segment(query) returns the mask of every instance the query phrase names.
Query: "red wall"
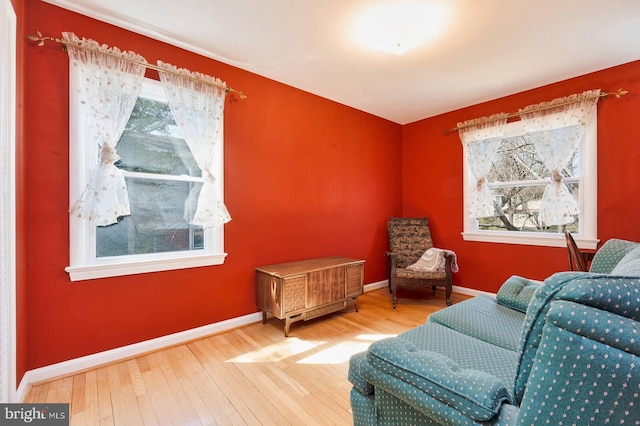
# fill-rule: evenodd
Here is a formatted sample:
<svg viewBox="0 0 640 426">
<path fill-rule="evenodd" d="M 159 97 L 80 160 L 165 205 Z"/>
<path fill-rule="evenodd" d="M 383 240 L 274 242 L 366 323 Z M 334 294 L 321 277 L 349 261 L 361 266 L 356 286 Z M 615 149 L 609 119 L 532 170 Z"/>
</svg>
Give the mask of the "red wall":
<svg viewBox="0 0 640 426">
<path fill-rule="evenodd" d="M 225 226 L 225 249 L 229 253 L 225 265 L 71 283 L 64 269 L 69 264 L 68 243 L 68 58 L 56 43 L 41 47 L 27 45 L 25 52 L 26 110 L 25 155 L 28 166 L 24 196 L 28 210 L 23 219 L 28 225 L 26 260 L 28 289 L 26 368 L 30 369 L 255 312 L 253 270 L 258 265 L 329 255 L 340 255 L 365 259 L 365 284 L 385 280 L 386 219 L 401 212 L 401 126 L 276 82 L 42 2 L 26 2 L 27 31 L 59 37 L 63 30 L 141 54 L 152 64 L 156 59 L 216 76 L 249 96 L 245 101 L 228 96 L 225 112 L 225 180 L 226 204 L 234 220 Z"/>
<path fill-rule="evenodd" d="M 462 241 L 462 150 L 457 134 L 441 135 L 459 121 L 505 111 L 593 88 L 631 90 L 631 94 L 619 100 L 604 100 L 599 104 L 599 238 L 603 241 L 612 237 L 640 240 L 640 225 L 634 214 L 638 207 L 640 150 L 640 128 L 635 124 L 640 114 L 640 61 L 401 126 L 172 46 L 84 17 L 42 2 L 13 0 L 21 14 L 20 35 L 37 31 L 58 37 L 63 30 L 142 54 L 152 63 L 157 59 L 220 77 L 249 96 L 244 102 L 229 96 L 225 113 L 225 201 L 234 219 L 225 226 L 227 261 L 219 266 L 71 283 L 63 268 L 68 265 L 68 57 L 54 44 L 39 48 L 29 43 L 20 47 L 18 74 L 19 107 L 18 258 L 18 380 L 26 370 L 255 312 L 253 278 L 255 265 L 334 254 L 366 259 L 365 283 L 385 280 L 386 221 L 390 215 L 429 216 L 435 244 L 457 251 L 462 271 L 454 276 L 455 284 L 493 292 L 512 273 L 540 279 L 567 267 L 565 249 L 470 242 Z"/>
<path fill-rule="evenodd" d="M 24 60 L 25 38 L 20 36 L 25 33 L 24 5 L 27 0 L 11 0 L 16 14 L 16 127 L 16 270 L 16 375 L 18 383 L 28 369 L 27 356 L 27 326 L 28 322 L 27 313 L 27 285 L 26 248 L 27 225 L 25 221 L 26 192 L 25 141 L 25 117 L 24 102 L 25 98 L 24 69 Z"/>
<path fill-rule="evenodd" d="M 403 127 L 403 214 L 407 216 L 429 216 L 435 245 L 456 250 L 461 271 L 454 275 L 454 284 L 491 292 L 497 291 L 501 283 L 512 274 L 541 279 L 568 267 L 566 249 L 464 241 L 462 237 L 463 219 L 462 147 L 457 132 L 444 136 L 443 131 L 454 127 L 459 122 L 500 112 L 514 112 L 525 106 L 597 88 L 607 91 L 616 91 L 619 87 L 631 92 L 620 99 L 608 98 L 598 103 L 598 237 L 601 243 L 612 237 L 640 241 L 640 222 L 636 215 L 640 206 L 638 199 L 640 192 L 640 127 L 637 123 L 640 119 L 640 61 L 638 61 L 539 88 L 412 123 Z"/>
</svg>

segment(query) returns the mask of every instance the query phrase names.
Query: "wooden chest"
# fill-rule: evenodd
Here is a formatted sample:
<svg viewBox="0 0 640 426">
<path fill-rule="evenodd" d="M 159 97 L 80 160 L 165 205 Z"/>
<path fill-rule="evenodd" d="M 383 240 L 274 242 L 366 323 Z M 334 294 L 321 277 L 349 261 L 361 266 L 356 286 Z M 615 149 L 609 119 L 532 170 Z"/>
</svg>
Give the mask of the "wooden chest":
<svg viewBox="0 0 640 426">
<path fill-rule="evenodd" d="M 363 294 L 363 274 L 364 260 L 360 260 L 335 256 L 257 267 L 255 280 L 256 292 L 256 304 L 263 313 L 263 323 L 267 322 L 267 313 L 279 319 L 285 319 L 284 333 L 288 336 L 290 325 L 294 322 L 313 318 L 343 309 L 349 303 L 353 302 L 357 313 L 357 297 Z"/>
</svg>

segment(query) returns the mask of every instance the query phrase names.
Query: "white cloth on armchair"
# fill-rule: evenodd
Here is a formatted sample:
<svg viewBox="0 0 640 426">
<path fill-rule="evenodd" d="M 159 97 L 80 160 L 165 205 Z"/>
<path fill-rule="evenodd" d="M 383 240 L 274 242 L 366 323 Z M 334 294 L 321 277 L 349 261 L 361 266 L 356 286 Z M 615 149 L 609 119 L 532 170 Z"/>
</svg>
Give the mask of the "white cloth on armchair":
<svg viewBox="0 0 640 426">
<path fill-rule="evenodd" d="M 413 264 L 407 267 L 407 269 L 418 271 L 436 272 L 445 270 L 446 255 L 452 255 L 451 266 L 451 272 L 458 272 L 459 268 L 457 262 L 457 257 L 454 251 L 432 247 L 426 250 L 426 252 Z"/>
</svg>

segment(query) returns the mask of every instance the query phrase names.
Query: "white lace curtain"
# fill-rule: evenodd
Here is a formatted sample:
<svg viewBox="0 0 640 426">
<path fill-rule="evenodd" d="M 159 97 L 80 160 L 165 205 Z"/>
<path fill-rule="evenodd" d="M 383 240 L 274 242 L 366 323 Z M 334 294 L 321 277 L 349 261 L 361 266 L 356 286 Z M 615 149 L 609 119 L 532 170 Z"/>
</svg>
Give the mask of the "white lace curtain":
<svg viewBox="0 0 640 426">
<path fill-rule="evenodd" d="M 116 223 L 118 217 L 130 214 L 129 198 L 123 173 L 113 164 L 121 158 L 117 155 L 116 147 L 137 100 L 141 87 L 146 67 L 133 61 L 146 63 L 144 58 L 132 52 L 122 52 L 116 47 L 101 46 L 93 40 L 79 39 L 74 33 L 64 32 L 63 38 L 68 50 L 71 66 L 79 68 L 81 98 L 86 107 L 90 134 L 85 143 L 100 147 L 100 155 L 90 173 L 89 183 L 81 196 L 70 209 L 71 214 L 95 222 L 98 227 Z M 88 50 L 78 46 L 88 46 Z"/>
<path fill-rule="evenodd" d="M 562 225 L 574 222 L 576 216 L 579 212 L 579 208 L 568 188 L 562 181 L 562 171 L 573 156 L 585 131 L 585 126 L 588 118 L 599 99 L 600 90 L 591 90 L 582 93 L 544 103 L 529 106 L 519 111 L 520 116 L 526 130 L 538 154 L 551 174 L 551 181 L 545 188 L 541 202 L 539 213 L 539 220 L 546 225 Z"/>
<path fill-rule="evenodd" d="M 492 193 L 487 184 L 487 176 L 502 139 L 507 122 L 508 114 L 500 112 L 489 117 L 471 120 L 458 124 L 460 137 L 466 152 L 468 165 L 476 180 L 469 189 L 467 209 L 469 217 L 476 218 L 491 216 L 495 215 Z"/>
<path fill-rule="evenodd" d="M 116 147 L 135 105 L 141 89 L 147 62 L 144 57 L 132 52 L 122 52 L 117 48 L 99 44 L 92 40 L 80 39 L 73 33 L 65 32 L 62 39 L 68 50 L 71 66 L 78 67 L 80 82 L 81 101 L 86 105 L 90 134 L 86 141 L 92 147 L 99 145 L 100 155 L 90 173 L 89 183 L 81 196 L 71 207 L 70 213 L 84 219 L 95 222 L 98 227 L 117 223 L 118 217 L 130 215 L 130 206 L 124 174 L 113 164 L 120 159 L 116 151 Z M 207 228 L 218 226 L 232 220 L 215 183 L 219 178 L 217 164 L 223 160 L 215 157 L 216 144 L 222 143 L 223 117 L 226 84 L 220 80 L 204 74 L 190 72 L 158 61 L 160 78 L 164 85 L 172 112 L 201 171 L 204 182 L 198 194 L 199 184 L 193 188 L 185 203 L 185 219 L 190 223 Z"/>
<path fill-rule="evenodd" d="M 158 61 L 160 79 L 163 84 L 170 108 L 201 171 L 204 182 L 198 194 L 198 188 L 194 186 L 185 203 L 185 219 L 190 223 L 207 228 L 215 227 L 230 221 L 231 218 L 215 184 L 216 180 L 220 178 L 216 164 L 222 159 L 216 158 L 216 145 L 222 142 L 224 104 L 226 91 L 224 82 L 209 76 L 186 70 Z"/>
</svg>

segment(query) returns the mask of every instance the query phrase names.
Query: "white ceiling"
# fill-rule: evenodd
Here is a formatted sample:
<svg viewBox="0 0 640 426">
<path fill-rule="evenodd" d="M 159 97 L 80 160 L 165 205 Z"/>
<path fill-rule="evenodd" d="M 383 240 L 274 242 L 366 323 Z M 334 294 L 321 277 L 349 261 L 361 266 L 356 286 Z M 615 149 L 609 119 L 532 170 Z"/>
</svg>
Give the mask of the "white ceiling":
<svg viewBox="0 0 640 426">
<path fill-rule="evenodd" d="M 45 1 L 175 45 L 395 122 L 404 124 L 456 109 L 616 65 L 640 59 L 640 0 L 422 0 L 422 3 L 439 3 L 449 11 L 441 34 L 428 43 L 413 49 L 400 56 L 371 49 L 357 44 L 351 33 L 355 20 L 367 7 L 384 1 L 397 4 L 400 0 L 49 0 Z M 232 81 L 226 81 L 230 86 L 241 91 Z M 618 87 L 602 87 L 604 91 Z"/>
</svg>

